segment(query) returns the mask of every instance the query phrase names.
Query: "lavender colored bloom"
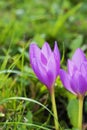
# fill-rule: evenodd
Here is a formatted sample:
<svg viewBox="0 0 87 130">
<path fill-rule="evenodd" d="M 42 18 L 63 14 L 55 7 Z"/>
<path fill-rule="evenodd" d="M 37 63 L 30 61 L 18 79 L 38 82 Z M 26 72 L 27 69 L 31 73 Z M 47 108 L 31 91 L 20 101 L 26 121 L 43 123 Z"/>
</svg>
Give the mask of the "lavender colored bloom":
<svg viewBox="0 0 87 130">
<path fill-rule="evenodd" d="M 42 83 L 46 85 L 50 92 L 52 87 L 53 86 L 57 76 L 58 76 L 60 67 L 60 55 L 57 45 L 56 41 L 55 43 L 54 50 L 52 51 L 48 43 L 46 42 L 45 42 L 42 48 L 43 49 L 38 48 L 38 46 L 34 43 L 31 44 L 30 47 L 29 53 L 30 57 L 30 62 L 34 72 L 38 78 Z"/>
<path fill-rule="evenodd" d="M 60 76 L 61 80 L 63 83 L 63 84 L 67 90 L 68 90 L 72 93 L 76 95 L 84 95 L 87 90 L 87 60 L 85 55 L 81 49 L 79 47 L 75 52 L 72 58 L 72 60 L 68 60 L 68 62 L 67 69 L 68 67 L 67 73 L 65 70 L 61 69 L 60 72 Z"/>
</svg>

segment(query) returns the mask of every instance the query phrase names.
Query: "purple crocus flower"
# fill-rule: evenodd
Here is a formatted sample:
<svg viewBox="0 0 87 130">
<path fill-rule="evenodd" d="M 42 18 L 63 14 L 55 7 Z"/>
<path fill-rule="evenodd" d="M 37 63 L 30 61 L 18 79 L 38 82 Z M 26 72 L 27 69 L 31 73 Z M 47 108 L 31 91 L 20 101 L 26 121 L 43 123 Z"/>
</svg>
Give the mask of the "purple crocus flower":
<svg viewBox="0 0 87 130">
<path fill-rule="evenodd" d="M 65 70 L 61 69 L 60 72 L 60 78 L 63 83 L 63 84 L 67 90 L 68 90 L 72 93 L 78 96 L 80 95 L 84 95 L 87 90 L 87 60 L 85 55 L 81 49 L 79 47 L 75 52 L 72 58 L 72 60 L 68 60 L 68 68 L 67 73 Z"/>
<path fill-rule="evenodd" d="M 38 78 L 42 83 L 46 85 L 50 92 L 51 90 L 51 89 L 55 82 L 57 75 L 58 77 L 60 66 L 60 55 L 57 45 L 56 41 L 55 43 L 54 50 L 52 51 L 48 43 L 46 42 L 45 42 L 42 48 L 43 49 L 38 48 L 38 46 L 34 43 L 30 44 L 30 48 L 29 52 L 30 58 L 30 63 L 32 67 L 34 72 Z"/>
</svg>

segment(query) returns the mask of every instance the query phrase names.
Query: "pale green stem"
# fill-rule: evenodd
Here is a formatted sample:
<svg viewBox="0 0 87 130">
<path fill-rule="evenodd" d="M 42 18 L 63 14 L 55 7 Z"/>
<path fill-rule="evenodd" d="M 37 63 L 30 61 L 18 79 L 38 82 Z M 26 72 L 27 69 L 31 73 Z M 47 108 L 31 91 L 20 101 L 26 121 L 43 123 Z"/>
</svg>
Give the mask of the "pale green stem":
<svg viewBox="0 0 87 130">
<path fill-rule="evenodd" d="M 56 105 L 55 98 L 54 86 L 53 88 L 52 86 L 51 95 L 52 107 L 54 115 L 54 120 L 55 126 L 55 130 L 59 130 L 59 126 L 58 117 Z"/>
<path fill-rule="evenodd" d="M 79 107 L 78 120 L 78 129 L 81 130 L 82 130 L 82 125 L 83 113 L 83 99 L 84 99 L 82 95 L 81 94 L 78 98 L 79 102 Z"/>
</svg>

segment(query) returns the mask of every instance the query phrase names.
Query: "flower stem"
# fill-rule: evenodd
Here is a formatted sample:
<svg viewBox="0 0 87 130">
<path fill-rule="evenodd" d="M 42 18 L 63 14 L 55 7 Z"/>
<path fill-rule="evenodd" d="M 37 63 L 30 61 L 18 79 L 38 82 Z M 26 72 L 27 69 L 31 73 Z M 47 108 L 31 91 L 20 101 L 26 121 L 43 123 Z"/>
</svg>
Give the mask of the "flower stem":
<svg viewBox="0 0 87 130">
<path fill-rule="evenodd" d="M 58 116 L 57 111 L 55 99 L 54 87 L 52 87 L 51 94 L 52 107 L 54 115 L 54 120 L 55 126 L 55 130 L 59 130 L 59 129 Z"/>
<path fill-rule="evenodd" d="M 84 99 L 82 95 L 80 95 L 78 99 L 79 101 L 79 107 L 78 120 L 78 129 L 81 130 L 82 130 L 82 125 L 83 113 L 83 99 Z"/>
</svg>

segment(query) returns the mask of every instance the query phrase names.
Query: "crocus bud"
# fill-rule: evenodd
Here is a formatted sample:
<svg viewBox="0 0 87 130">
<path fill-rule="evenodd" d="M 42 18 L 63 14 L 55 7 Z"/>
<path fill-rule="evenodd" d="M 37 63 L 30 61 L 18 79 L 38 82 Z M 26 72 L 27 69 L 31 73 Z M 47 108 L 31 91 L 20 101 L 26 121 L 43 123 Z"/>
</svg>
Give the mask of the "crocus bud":
<svg viewBox="0 0 87 130">
<path fill-rule="evenodd" d="M 51 89 L 55 82 L 57 75 L 58 77 L 60 66 L 60 55 L 57 45 L 56 41 L 55 43 L 54 50 L 52 51 L 48 43 L 46 42 L 45 42 L 41 50 L 35 43 L 31 43 L 30 46 L 29 52 L 30 58 L 30 63 L 34 72 L 38 78 L 42 83 L 46 85 L 49 90 L 50 92 L 51 90 Z"/>
<path fill-rule="evenodd" d="M 71 92 L 72 93 L 78 96 L 80 95 L 84 95 L 87 90 L 87 60 L 85 55 L 83 51 L 79 48 L 75 51 L 75 52 L 72 58 L 72 60 L 68 60 L 67 70 L 68 68 L 67 72 L 62 69 L 60 71 L 60 77 L 65 88 Z"/>
</svg>

